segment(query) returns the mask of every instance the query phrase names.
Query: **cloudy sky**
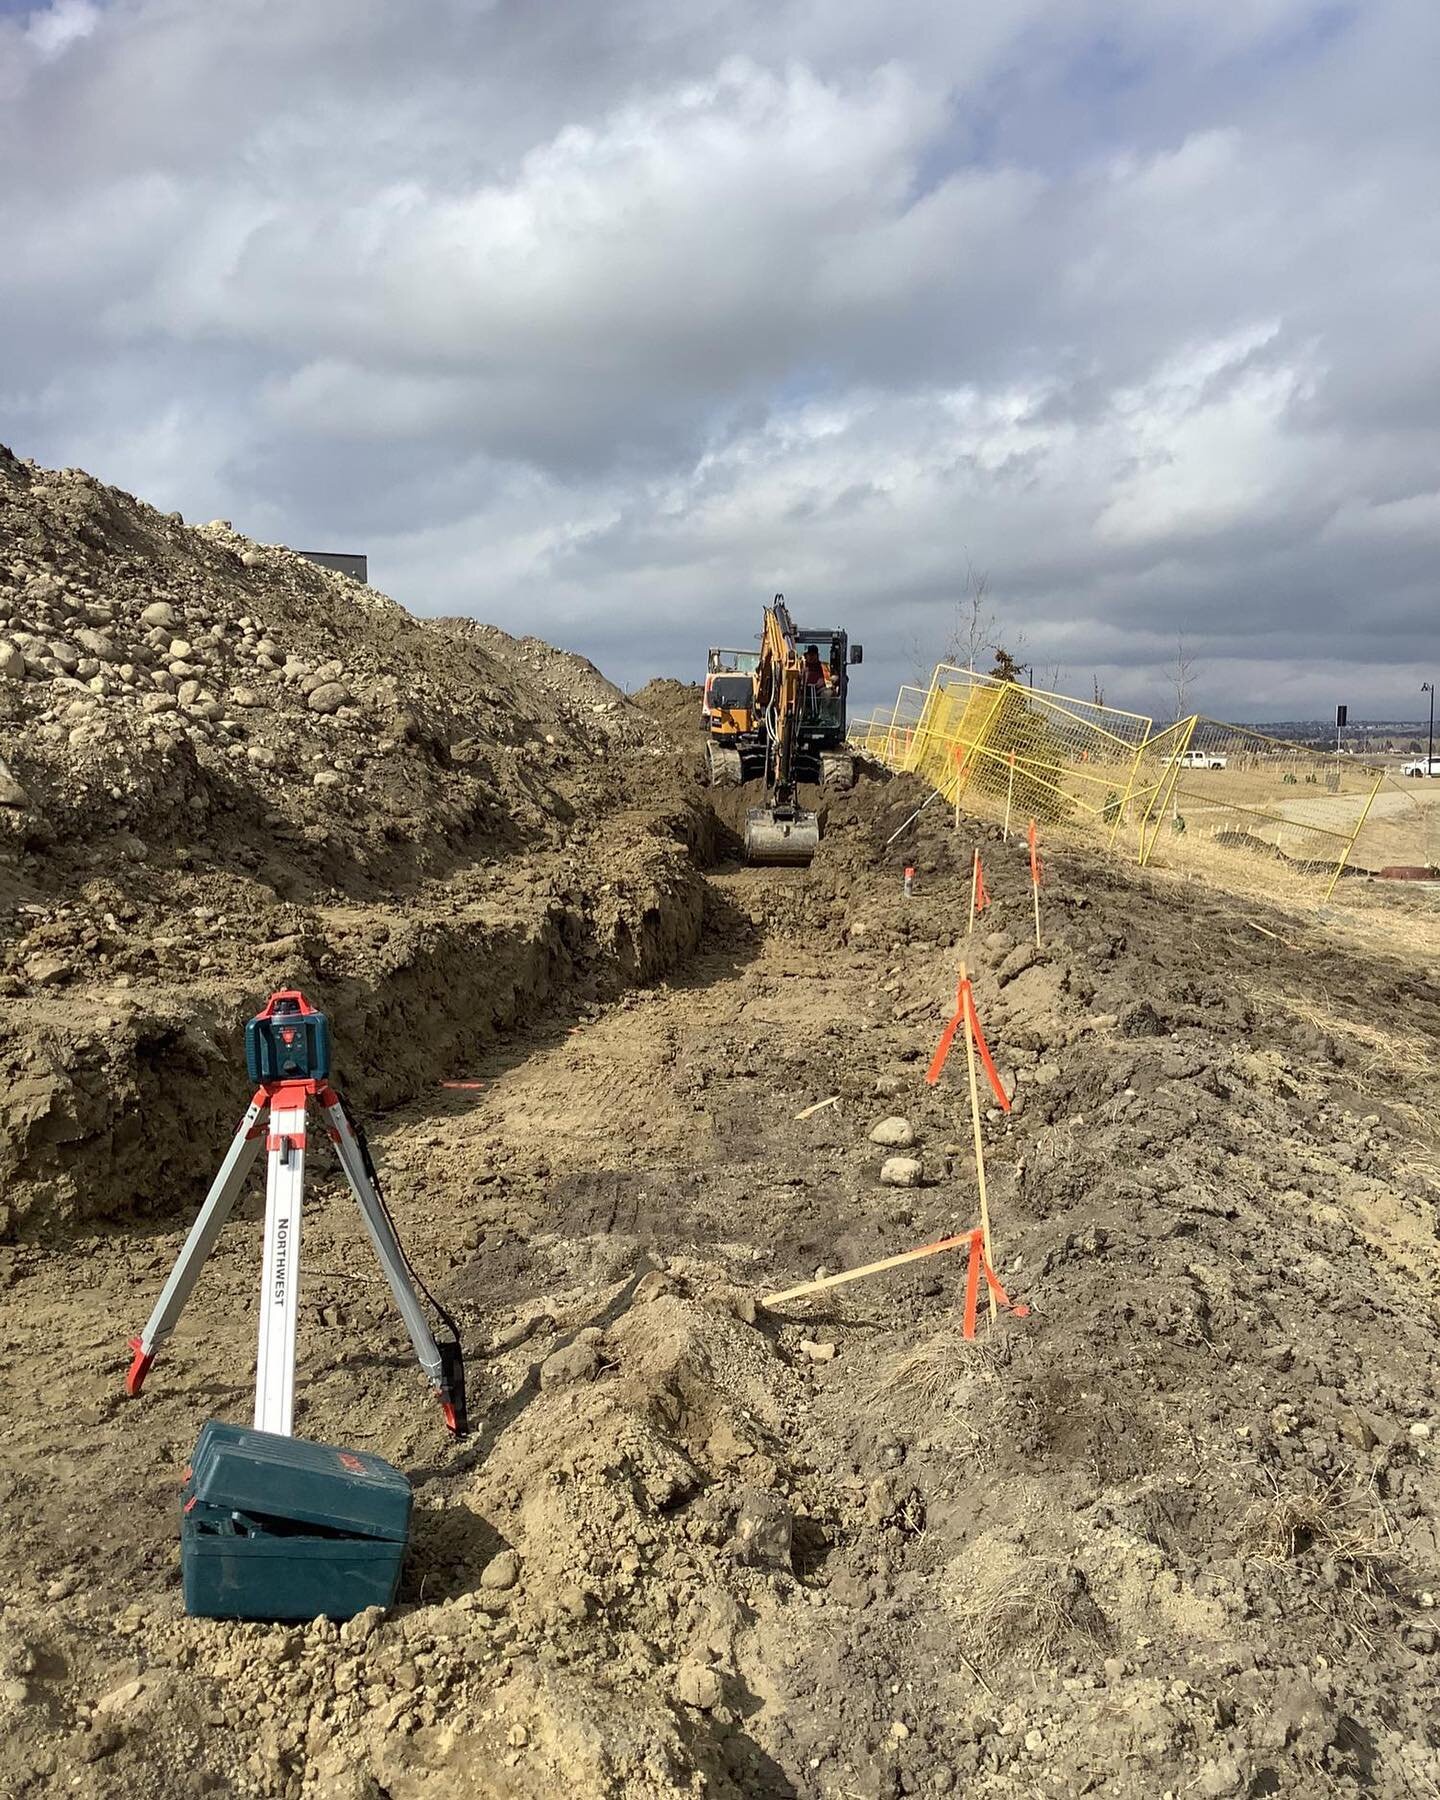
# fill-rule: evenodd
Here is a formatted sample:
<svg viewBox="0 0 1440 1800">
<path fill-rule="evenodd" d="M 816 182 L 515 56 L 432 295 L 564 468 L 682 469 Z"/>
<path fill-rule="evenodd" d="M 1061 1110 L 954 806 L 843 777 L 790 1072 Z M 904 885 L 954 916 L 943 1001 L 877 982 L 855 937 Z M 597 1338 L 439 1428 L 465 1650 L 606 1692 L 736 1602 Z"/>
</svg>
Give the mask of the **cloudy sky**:
<svg viewBox="0 0 1440 1800">
<path fill-rule="evenodd" d="M 0 0 L 0 441 L 47 464 L 78 465 L 193 519 L 223 516 L 260 539 L 369 552 L 373 580 L 418 612 L 464 611 L 586 651 L 619 680 L 697 672 L 709 641 L 748 642 L 770 592 L 865 641 L 864 699 L 878 698 L 944 646 L 968 569 L 985 574 L 1001 634 L 1044 679 L 1145 710 L 1164 708 L 1178 633 L 1195 665 L 1193 703 L 1237 719 L 1318 716 L 1340 699 L 1373 716 L 1418 716 L 1421 677 L 1440 674 L 1440 10 L 1432 0 L 1005 0 L 224 0 Z"/>
</svg>

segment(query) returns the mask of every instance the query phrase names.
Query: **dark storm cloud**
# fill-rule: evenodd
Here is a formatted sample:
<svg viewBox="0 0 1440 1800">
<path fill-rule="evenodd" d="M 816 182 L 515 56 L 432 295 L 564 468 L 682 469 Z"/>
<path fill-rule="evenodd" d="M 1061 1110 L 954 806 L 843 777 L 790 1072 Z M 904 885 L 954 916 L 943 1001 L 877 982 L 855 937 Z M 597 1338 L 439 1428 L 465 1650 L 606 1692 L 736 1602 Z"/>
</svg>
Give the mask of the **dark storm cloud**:
<svg viewBox="0 0 1440 1800">
<path fill-rule="evenodd" d="M 1362 9 L 1293 0 L 1025 0 L 1006 8 L 625 0 L 611 6 L 250 0 L 218 10 L 191 0 L 64 0 L 29 9 L 0 4 L 0 233 L 0 435 L 41 460 L 80 465 L 190 514 L 229 516 L 256 536 L 369 549 L 374 578 L 421 611 L 468 611 L 582 647 L 623 677 L 697 668 L 708 640 L 751 636 L 760 599 L 777 588 L 867 640 L 866 685 L 876 696 L 943 643 L 966 562 L 987 570 L 1006 634 L 1086 691 L 1096 670 L 1113 698 L 1156 703 L 1178 630 L 1195 650 L 1203 703 L 1239 712 L 1323 711 L 1340 679 L 1354 708 L 1403 713 L 1432 640 L 1430 591 L 1440 534 L 1440 219 L 1433 202 L 1438 136 L 1427 89 L 1440 23 L 1422 0 L 1378 0 Z"/>
</svg>

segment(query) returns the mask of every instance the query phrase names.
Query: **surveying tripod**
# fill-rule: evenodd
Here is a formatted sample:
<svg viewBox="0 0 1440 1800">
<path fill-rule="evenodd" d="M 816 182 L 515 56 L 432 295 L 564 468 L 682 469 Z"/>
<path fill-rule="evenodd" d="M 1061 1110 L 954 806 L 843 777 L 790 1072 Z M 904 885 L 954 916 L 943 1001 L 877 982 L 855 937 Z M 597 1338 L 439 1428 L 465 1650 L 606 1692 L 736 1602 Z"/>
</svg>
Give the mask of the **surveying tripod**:
<svg viewBox="0 0 1440 1800">
<path fill-rule="evenodd" d="M 254 1420 L 255 1429 L 286 1435 L 292 1432 L 295 1348 L 298 1311 L 303 1183 L 308 1107 L 317 1104 L 423 1370 L 439 1396 L 447 1427 L 458 1437 L 468 1429 L 463 1359 L 457 1327 L 414 1274 L 386 1207 L 363 1133 L 357 1130 L 329 1081 L 329 1023 L 296 989 L 272 993 L 264 1010 L 247 1024 L 247 1069 L 257 1088 L 143 1333 L 128 1343 L 134 1355 L 125 1381 L 128 1395 L 138 1395 L 161 1345 L 173 1330 L 263 1143 L 269 1152 Z M 453 1341 L 438 1344 L 414 1290 L 419 1285 L 449 1330 Z"/>
</svg>

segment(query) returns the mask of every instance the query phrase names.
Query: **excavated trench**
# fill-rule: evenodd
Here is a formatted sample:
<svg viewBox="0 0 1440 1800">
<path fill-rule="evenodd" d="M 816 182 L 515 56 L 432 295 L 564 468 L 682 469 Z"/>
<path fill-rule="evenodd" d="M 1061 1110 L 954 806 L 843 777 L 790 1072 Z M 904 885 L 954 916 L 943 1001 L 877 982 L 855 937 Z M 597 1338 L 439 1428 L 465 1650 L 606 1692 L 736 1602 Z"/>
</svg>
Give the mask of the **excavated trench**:
<svg viewBox="0 0 1440 1800">
<path fill-rule="evenodd" d="M 0 1071 L 7 1079 L 0 1128 L 0 1240 L 57 1241 L 100 1220 L 145 1217 L 167 1222 L 189 1211 L 209 1179 L 247 1096 L 243 1047 L 244 1022 L 273 988 L 299 986 L 331 1017 L 337 1085 L 370 1114 L 417 1101 L 518 1031 L 572 1020 L 594 1005 L 678 971 L 706 947 L 752 935 L 764 913 L 742 910 L 705 875 L 739 853 L 737 822 L 754 797 L 738 792 L 689 800 L 663 813 L 618 813 L 581 855 L 552 854 L 516 865 L 479 865 L 379 904 L 291 907 L 286 934 L 270 945 L 229 944 L 223 974 L 181 985 L 160 978 L 15 1002 L 0 1044 Z"/>
</svg>

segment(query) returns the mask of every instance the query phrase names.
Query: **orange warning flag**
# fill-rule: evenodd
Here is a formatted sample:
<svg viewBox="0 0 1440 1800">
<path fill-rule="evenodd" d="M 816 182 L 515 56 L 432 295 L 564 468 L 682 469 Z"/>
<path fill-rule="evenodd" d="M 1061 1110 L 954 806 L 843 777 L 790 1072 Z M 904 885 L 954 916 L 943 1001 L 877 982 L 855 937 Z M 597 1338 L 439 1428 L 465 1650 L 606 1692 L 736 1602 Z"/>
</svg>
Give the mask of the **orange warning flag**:
<svg viewBox="0 0 1440 1800">
<path fill-rule="evenodd" d="M 967 1340 L 975 1339 L 980 1280 L 982 1274 L 998 1305 L 1020 1318 L 1029 1317 L 1029 1308 L 1022 1303 L 1012 1302 L 995 1275 L 985 1254 L 983 1243 L 983 1232 L 977 1229 L 971 1234 L 963 1322 L 963 1337 Z"/>
<path fill-rule="evenodd" d="M 1030 820 L 1027 836 L 1029 845 L 1032 882 L 1037 888 L 1040 882 L 1042 871 L 1042 864 L 1038 854 L 1038 836 L 1035 819 Z"/>
<path fill-rule="evenodd" d="M 957 1011 L 945 1025 L 925 1077 L 927 1084 L 933 1086 L 938 1082 L 953 1043 L 957 1031 L 965 1016 L 963 1001 L 957 1003 Z"/>
<path fill-rule="evenodd" d="M 972 984 L 967 976 L 959 983 L 955 1013 L 945 1026 L 925 1078 L 928 1085 L 934 1086 L 939 1080 L 957 1032 L 963 1023 L 967 1026 L 999 1106 L 1008 1113 L 1011 1103 L 997 1072 L 975 1010 Z"/>
<path fill-rule="evenodd" d="M 990 899 L 983 872 L 983 866 L 977 851 L 973 876 L 974 898 L 974 912 L 977 914 L 984 911 L 990 903 Z"/>
</svg>

